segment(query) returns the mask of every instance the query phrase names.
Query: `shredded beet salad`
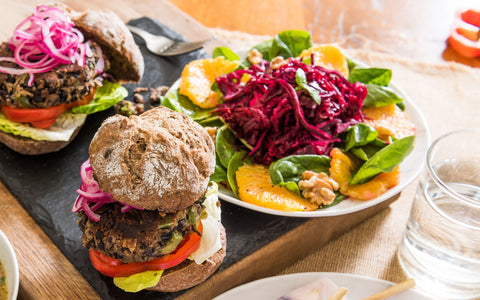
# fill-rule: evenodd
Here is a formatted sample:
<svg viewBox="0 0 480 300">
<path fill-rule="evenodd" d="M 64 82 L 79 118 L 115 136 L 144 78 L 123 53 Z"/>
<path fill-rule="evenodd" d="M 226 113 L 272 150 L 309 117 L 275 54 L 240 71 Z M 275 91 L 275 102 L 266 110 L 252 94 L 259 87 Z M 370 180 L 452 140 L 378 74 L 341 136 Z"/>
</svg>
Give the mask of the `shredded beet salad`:
<svg viewBox="0 0 480 300">
<path fill-rule="evenodd" d="M 217 112 L 231 128 L 235 133 L 237 137 L 247 142 L 252 148 L 249 154 L 258 163 L 268 165 L 274 161 L 289 155 L 300 154 L 306 154 L 329 155 L 334 143 L 341 141 L 338 136 L 351 125 L 363 121 L 362 106 L 367 93 L 366 87 L 360 83 L 351 83 L 343 76 L 339 72 L 312 65 L 308 65 L 298 60 L 292 59 L 278 69 L 272 70 L 269 60 L 248 69 L 242 69 L 220 76 L 216 80 L 219 89 L 223 96 L 223 103 L 218 106 Z M 318 105 L 308 91 L 300 87 L 296 81 L 296 72 L 300 68 L 304 71 L 309 85 L 314 86 L 319 93 L 321 101 Z M 250 78 L 245 84 L 241 80 L 244 74 L 250 74 Z M 311 85 L 314 80 L 317 84 Z"/>
</svg>

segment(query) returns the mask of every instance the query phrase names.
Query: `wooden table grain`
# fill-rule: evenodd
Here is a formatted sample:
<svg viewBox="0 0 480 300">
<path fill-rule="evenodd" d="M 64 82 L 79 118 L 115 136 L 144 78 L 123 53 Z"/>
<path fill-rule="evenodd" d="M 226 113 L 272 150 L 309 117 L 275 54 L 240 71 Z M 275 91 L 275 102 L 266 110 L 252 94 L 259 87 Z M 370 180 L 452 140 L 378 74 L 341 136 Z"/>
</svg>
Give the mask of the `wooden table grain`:
<svg viewBox="0 0 480 300">
<path fill-rule="evenodd" d="M 209 35 L 207 27 L 214 27 L 251 33 L 272 35 L 282 30 L 291 29 L 301 29 L 310 31 L 315 42 L 333 42 L 344 40 L 352 47 L 358 47 L 368 42 L 385 51 L 406 57 L 429 61 L 455 61 L 480 68 L 480 59 L 466 59 L 454 52 L 445 42 L 456 8 L 477 6 L 476 1 L 459 0 L 455 1 L 416 0 L 398 1 L 301 0 L 236 1 L 228 0 L 171 0 L 170 2 L 154 0 L 131 1 L 111 0 L 86 0 L 80 1 L 66 0 L 61 1 L 75 9 L 82 10 L 88 8 L 108 8 L 116 12 L 125 21 L 143 16 L 149 16 L 158 19 L 191 40 L 203 38 Z M 20 282 L 19 299 L 98 299 L 98 295 L 55 246 L 1 182 L 0 185 L 0 229 L 6 233 L 16 251 L 20 269 Z M 3 10 L 0 22 L 0 39 L 7 40 L 16 24 L 31 13 L 33 6 L 44 2 L 33 0 L 12 1 L 0 0 Z"/>
</svg>

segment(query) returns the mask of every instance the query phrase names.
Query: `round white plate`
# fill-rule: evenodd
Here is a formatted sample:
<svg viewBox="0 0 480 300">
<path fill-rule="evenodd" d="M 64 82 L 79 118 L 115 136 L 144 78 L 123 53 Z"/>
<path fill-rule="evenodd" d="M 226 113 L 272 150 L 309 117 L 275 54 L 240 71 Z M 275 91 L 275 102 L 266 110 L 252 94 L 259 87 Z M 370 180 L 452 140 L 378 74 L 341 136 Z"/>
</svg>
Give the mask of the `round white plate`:
<svg viewBox="0 0 480 300">
<path fill-rule="evenodd" d="M 0 229 L 0 261 L 5 269 L 8 292 L 8 300 L 13 300 L 17 298 L 18 289 L 19 283 L 19 274 L 18 265 L 15 253 L 10 243 L 4 233 Z"/>
<path fill-rule="evenodd" d="M 213 300 L 241 300 L 245 299 L 254 300 L 274 300 L 282 296 L 295 289 L 321 278 L 327 278 L 331 280 L 338 286 L 342 286 L 346 288 L 347 292 L 346 296 L 349 300 L 362 299 L 372 295 L 394 285 L 394 283 L 370 277 L 341 273 L 329 273 L 313 272 L 311 273 L 298 273 L 266 278 L 251 282 L 232 289 L 217 297 Z M 396 295 L 388 298 L 392 300 L 433 300 L 414 289 L 410 289 Z"/>
<path fill-rule="evenodd" d="M 426 155 L 431 139 L 427 123 L 423 115 L 417 106 L 412 101 L 405 92 L 395 85 L 391 83 L 389 86 L 397 92 L 404 100 L 406 108 L 405 112 L 416 127 L 416 135 L 414 149 L 406 159 L 400 164 L 401 178 L 399 184 L 378 197 L 367 201 L 360 201 L 349 198 L 332 207 L 306 212 L 285 212 L 255 205 L 240 200 L 229 190 L 222 187 L 219 188 L 219 197 L 224 200 L 233 204 L 264 213 L 275 215 L 293 217 L 324 217 L 348 214 L 374 206 L 396 195 L 417 177 L 424 165 Z"/>
</svg>

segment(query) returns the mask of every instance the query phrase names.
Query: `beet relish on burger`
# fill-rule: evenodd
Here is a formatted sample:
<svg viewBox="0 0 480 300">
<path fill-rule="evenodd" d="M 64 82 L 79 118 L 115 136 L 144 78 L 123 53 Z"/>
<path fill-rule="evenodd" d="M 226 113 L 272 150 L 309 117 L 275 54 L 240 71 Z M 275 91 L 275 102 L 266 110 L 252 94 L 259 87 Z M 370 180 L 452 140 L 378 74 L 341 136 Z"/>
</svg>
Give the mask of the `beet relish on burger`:
<svg viewBox="0 0 480 300">
<path fill-rule="evenodd" d="M 213 141 L 204 128 L 184 115 L 161 106 L 137 116 L 126 117 L 118 115 L 106 119 L 96 133 L 89 147 L 89 159 L 81 167 L 82 186 L 76 191 L 79 195 L 72 210 L 80 216 L 79 226 L 83 232 L 82 240 L 89 253 L 93 265 L 100 273 L 113 278 L 114 284 L 126 291 L 135 292 L 144 289 L 168 292 L 178 291 L 201 283 L 217 270 L 224 258 L 226 244 L 225 231 L 220 221 L 220 211 L 216 184 L 208 181 L 215 168 L 215 153 Z"/>
<path fill-rule="evenodd" d="M 132 81 L 139 82 L 143 72 L 143 58 L 130 33 L 118 16 L 110 11 L 94 11 L 78 12 L 51 6 L 41 5 L 36 8 L 32 15 L 18 25 L 9 41 L 0 44 L 0 141 L 17 152 L 25 154 L 41 154 L 56 151 L 67 145 L 76 134 L 86 119 L 86 115 L 107 109 L 127 96 L 129 92 L 119 83 Z"/>
</svg>

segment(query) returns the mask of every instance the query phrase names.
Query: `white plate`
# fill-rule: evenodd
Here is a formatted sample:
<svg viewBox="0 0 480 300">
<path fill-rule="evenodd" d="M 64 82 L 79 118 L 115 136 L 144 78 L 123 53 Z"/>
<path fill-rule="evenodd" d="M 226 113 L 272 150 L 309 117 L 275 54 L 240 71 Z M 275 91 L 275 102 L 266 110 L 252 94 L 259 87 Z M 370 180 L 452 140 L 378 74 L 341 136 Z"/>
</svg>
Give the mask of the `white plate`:
<svg viewBox="0 0 480 300">
<path fill-rule="evenodd" d="M 397 92 L 404 100 L 406 108 L 405 112 L 416 127 L 416 135 L 414 149 L 406 159 L 400 164 L 401 178 L 399 184 L 378 197 L 371 200 L 365 201 L 354 200 L 349 198 L 344 200 L 337 205 L 328 208 L 305 212 L 285 212 L 255 205 L 239 200 L 230 190 L 220 187 L 219 192 L 219 197 L 224 200 L 233 204 L 264 213 L 283 216 L 294 217 L 324 217 L 348 214 L 368 208 L 378 204 L 396 195 L 417 177 L 424 165 L 427 150 L 430 143 L 431 139 L 427 123 L 423 115 L 417 106 L 412 101 L 405 92 L 394 84 L 388 85 Z"/>
<path fill-rule="evenodd" d="M 245 299 L 254 300 L 274 300 L 282 296 L 295 289 L 321 278 L 327 278 L 333 281 L 336 285 L 345 287 L 348 291 L 346 295 L 349 300 L 363 299 L 394 285 L 394 283 L 370 277 L 341 273 L 329 273 L 313 272 L 311 273 L 298 273 L 266 278 L 251 282 L 232 289 L 217 297 L 213 300 L 241 300 Z M 388 298 L 392 300 L 433 300 L 413 288 L 396 295 Z"/>
<path fill-rule="evenodd" d="M 5 269 L 8 292 L 8 300 L 13 300 L 17 298 L 18 289 L 19 283 L 19 274 L 18 265 L 15 253 L 10 243 L 4 233 L 0 229 L 0 261 Z"/>
</svg>

